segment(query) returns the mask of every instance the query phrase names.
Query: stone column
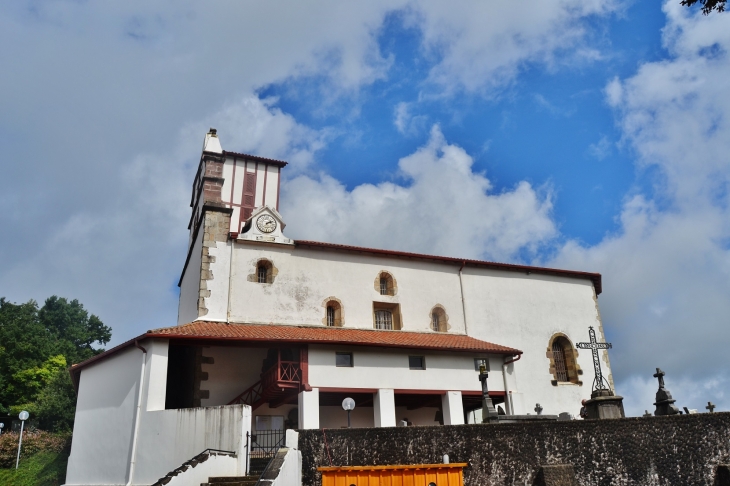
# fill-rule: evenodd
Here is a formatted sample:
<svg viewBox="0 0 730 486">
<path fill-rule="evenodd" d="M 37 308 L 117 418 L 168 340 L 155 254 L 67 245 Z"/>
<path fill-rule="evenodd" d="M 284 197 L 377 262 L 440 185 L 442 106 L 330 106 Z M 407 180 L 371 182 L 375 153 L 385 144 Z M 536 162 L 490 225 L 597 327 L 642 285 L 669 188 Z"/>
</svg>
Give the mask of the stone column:
<svg viewBox="0 0 730 486">
<path fill-rule="evenodd" d="M 313 387 L 311 391 L 303 391 L 298 394 L 299 429 L 319 429 L 319 389 Z"/>
<path fill-rule="evenodd" d="M 396 426 L 396 421 L 394 395 L 394 389 L 379 389 L 374 395 L 374 400 L 373 404 L 374 412 L 374 427 L 392 427 Z"/>
<path fill-rule="evenodd" d="M 464 424 L 464 412 L 463 408 L 462 395 L 460 391 L 448 391 L 442 397 L 442 406 L 444 425 L 457 425 Z"/>
</svg>

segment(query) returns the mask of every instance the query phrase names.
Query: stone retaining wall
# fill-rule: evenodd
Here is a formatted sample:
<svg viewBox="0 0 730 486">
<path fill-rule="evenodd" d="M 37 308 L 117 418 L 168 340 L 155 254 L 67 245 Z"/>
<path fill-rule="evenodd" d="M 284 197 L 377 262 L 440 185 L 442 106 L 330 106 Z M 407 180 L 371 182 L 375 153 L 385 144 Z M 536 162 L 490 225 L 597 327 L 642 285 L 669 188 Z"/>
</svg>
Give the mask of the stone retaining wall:
<svg viewBox="0 0 730 486">
<path fill-rule="evenodd" d="M 602 420 L 484 425 L 312 430 L 300 431 L 299 448 L 302 454 L 302 486 L 318 486 L 322 481 L 315 468 L 322 466 L 349 466 L 441 463 L 444 454 L 448 454 L 451 462 L 467 462 L 470 466 L 464 470 L 465 486 L 508 485 L 532 485 L 541 465 L 572 464 L 579 485 L 714 486 L 717 465 L 730 463 L 730 413 L 706 413 L 693 415 Z"/>
</svg>

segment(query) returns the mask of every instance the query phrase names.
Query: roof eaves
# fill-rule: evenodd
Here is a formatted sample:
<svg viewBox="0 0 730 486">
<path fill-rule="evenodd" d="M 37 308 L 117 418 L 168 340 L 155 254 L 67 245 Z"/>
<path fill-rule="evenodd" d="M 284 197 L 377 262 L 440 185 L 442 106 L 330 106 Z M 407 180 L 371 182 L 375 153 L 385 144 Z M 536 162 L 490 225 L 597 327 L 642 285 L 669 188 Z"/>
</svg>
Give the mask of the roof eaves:
<svg viewBox="0 0 730 486">
<path fill-rule="evenodd" d="M 368 248 L 348 245 L 302 240 L 294 240 L 294 246 L 337 250 L 347 252 L 367 253 L 375 255 L 395 258 L 427 260 L 444 263 L 498 269 L 509 271 L 517 271 L 587 279 L 593 282 L 597 296 L 602 292 L 602 277 L 600 273 L 577 271 L 543 267 L 485 261 L 461 258 L 421 254 L 392 250 Z"/>
<path fill-rule="evenodd" d="M 288 166 L 288 162 L 259 156 L 228 151 L 223 150 L 223 156 L 230 156 L 236 158 L 246 159 L 249 160 L 262 162 L 280 167 Z"/>
</svg>

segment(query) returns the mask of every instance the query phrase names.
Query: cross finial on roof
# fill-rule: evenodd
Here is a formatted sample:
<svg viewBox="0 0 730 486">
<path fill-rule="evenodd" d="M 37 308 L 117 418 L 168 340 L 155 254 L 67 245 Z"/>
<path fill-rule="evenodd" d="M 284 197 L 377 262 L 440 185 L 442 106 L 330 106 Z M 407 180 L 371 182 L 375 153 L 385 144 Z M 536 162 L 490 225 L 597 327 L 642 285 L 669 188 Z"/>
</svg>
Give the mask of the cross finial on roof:
<svg viewBox="0 0 730 486">
<path fill-rule="evenodd" d="M 705 408 L 711 413 L 715 411 L 713 410 L 717 407 L 710 401 L 708 401 L 708 405 Z"/>
</svg>

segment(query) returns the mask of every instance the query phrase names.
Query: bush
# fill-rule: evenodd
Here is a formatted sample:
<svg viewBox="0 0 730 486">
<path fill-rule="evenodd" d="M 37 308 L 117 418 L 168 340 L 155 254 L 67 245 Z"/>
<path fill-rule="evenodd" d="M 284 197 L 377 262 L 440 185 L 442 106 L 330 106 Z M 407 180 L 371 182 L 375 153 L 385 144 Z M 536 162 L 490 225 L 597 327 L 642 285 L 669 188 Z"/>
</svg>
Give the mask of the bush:
<svg viewBox="0 0 730 486">
<path fill-rule="evenodd" d="M 70 434 L 54 434 L 49 432 L 37 430 L 24 432 L 21 453 L 21 460 L 40 452 L 45 452 L 60 453 L 70 448 L 71 438 Z M 15 467 L 18 447 L 19 433 L 13 432 L 0 434 L 0 468 L 8 468 Z"/>
</svg>

